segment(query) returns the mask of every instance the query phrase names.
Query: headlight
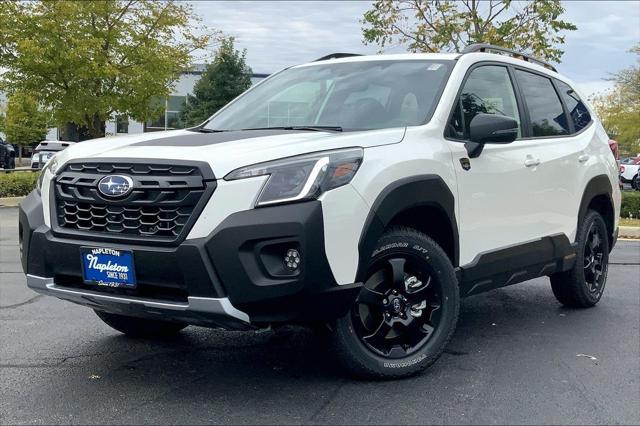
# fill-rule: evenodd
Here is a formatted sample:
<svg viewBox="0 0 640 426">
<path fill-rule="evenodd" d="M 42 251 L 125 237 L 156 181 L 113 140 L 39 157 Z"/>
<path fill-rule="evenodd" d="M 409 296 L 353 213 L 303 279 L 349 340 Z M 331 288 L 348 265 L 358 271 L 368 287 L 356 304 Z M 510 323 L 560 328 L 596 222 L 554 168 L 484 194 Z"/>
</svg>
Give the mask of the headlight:
<svg viewBox="0 0 640 426">
<path fill-rule="evenodd" d="M 359 168 L 363 158 L 363 148 L 353 148 L 344 150 L 323 152 L 313 154 L 294 157 L 258 164 L 238 169 L 225 176 L 224 180 L 234 180 L 262 176 L 269 176 L 264 185 L 256 202 L 256 206 L 261 206 L 312 199 L 316 198 L 326 191 L 342 186 L 350 182 Z"/>
<path fill-rule="evenodd" d="M 50 173 L 52 177 L 55 175 L 58 165 L 57 153 L 42 167 L 40 174 L 38 178 L 36 187 L 38 191 L 41 191 L 44 178 L 45 174 Z"/>
</svg>

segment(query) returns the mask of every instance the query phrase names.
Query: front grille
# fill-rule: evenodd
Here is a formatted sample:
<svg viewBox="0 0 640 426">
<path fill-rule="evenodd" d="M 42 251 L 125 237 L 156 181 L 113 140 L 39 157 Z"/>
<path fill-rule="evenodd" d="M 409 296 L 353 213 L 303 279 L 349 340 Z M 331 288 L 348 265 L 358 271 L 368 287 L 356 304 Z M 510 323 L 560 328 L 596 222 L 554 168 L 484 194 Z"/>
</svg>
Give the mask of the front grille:
<svg viewBox="0 0 640 426">
<path fill-rule="evenodd" d="M 55 207 L 58 232 L 82 234 L 122 239 L 174 242 L 183 238 L 209 197 L 215 186 L 215 181 L 209 167 L 205 164 L 192 162 L 183 164 L 155 164 L 108 162 L 88 162 L 68 164 L 55 180 Z M 133 182 L 133 191 L 124 198 L 114 199 L 104 197 L 98 190 L 98 182 L 106 176 L 115 174 L 129 176 Z"/>
</svg>

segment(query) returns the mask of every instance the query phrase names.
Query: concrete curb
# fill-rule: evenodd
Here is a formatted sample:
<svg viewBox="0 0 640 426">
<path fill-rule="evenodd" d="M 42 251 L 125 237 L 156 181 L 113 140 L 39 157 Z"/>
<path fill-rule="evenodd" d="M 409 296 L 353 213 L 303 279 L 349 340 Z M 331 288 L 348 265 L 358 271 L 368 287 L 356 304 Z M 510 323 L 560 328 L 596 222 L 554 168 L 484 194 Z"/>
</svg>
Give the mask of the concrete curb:
<svg viewBox="0 0 640 426">
<path fill-rule="evenodd" d="M 0 198 L 0 207 L 17 207 L 20 203 L 25 197 L 7 197 L 3 198 Z"/>
<path fill-rule="evenodd" d="M 640 239 L 640 227 L 620 226 L 619 229 L 619 237 L 621 238 L 625 238 Z"/>
</svg>

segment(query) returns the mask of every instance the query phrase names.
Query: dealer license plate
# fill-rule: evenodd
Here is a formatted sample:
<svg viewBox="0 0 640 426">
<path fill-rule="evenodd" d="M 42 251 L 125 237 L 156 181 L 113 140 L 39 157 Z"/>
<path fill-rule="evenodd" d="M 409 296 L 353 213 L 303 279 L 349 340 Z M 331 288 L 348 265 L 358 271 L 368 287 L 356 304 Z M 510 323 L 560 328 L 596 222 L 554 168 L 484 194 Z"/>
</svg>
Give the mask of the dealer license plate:
<svg viewBox="0 0 640 426">
<path fill-rule="evenodd" d="M 82 247 L 80 250 L 83 272 L 83 278 L 85 283 L 95 285 L 106 286 L 114 288 L 127 288 L 131 289 L 136 287 L 136 281 L 132 251 L 107 248 Z"/>
</svg>

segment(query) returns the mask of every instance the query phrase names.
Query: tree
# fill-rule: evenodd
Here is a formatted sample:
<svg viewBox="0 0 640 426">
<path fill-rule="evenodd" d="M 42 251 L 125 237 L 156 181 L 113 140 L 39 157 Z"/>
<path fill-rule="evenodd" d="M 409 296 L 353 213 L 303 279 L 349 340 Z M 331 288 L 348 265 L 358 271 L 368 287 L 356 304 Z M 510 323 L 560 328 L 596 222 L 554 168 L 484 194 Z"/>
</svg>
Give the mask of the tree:
<svg viewBox="0 0 640 426">
<path fill-rule="evenodd" d="M 0 133 L 4 133 L 5 123 L 5 114 L 4 109 L 0 104 Z"/>
<path fill-rule="evenodd" d="M 564 52 L 556 46 L 564 43 L 565 37 L 559 34 L 564 30 L 577 30 L 576 26 L 558 18 L 565 11 L 559 0 L 536 0 L 521 3 L 508 0 L 490 0 L 486 1 L 470 0 L 455 1 L 451 0 L 375 0 L 372 9 L 366 12 L 362 21 L 364 42 L 378 44 L 382 48 L 393 43 L 408 44 L 408 50 L 414 52 L 435 52 L 448 51 L 459 52 L 467 45 L 474 43 L 487 43 L 532 54 L 542 59 L 559 62 Z"/>
<path fill-rule="evenodd" d="M 0 2 L 0 68 L 7 68 L 0 78 L 0 88 L 11 93 L 18 91 L 34 93 L 39 103 L 51 110 L 54 123 L 61 125 L 70 122 L 84 127 L 91 138 L 104 135 L 104 122 L 116 112 L 143 121 L 153 115 L 155 106 L 150 100 L 167 96 L 173 83 L 190 64 L 192 51 L 206 47 L 214 35 L 206 32 L 198 34 L 197 22 L 190 5 L 173 1 L 159 2 L 144 0 L 105 0 L 101 1 L 82 1 Z"/>
<path fill-rule="evenodd" d="M 6 110 L 3 121 L 3 131 L 9 143 L 19 146 L 19 157 L 21 160 L 22 152 L 22 147 L 36 144 L 44 139 L 48 130 L 48 114 L 40 108 L 35 96 L 33 94 L 21 92 L 14 92 L 9 98 L 7 103 Z"/>
<path fill-rule="evenodd" d="M 241 52 L 235 49 L 233 37 L 221 39 L 220 46 L 212 63 L 207 65 L 206 69 L 201 78 L 194 87 L 194 95 L 188 95 L 185 106 L 181 114 L 181 119 L 186 126 L 193 126 L 201 123 L 251 86 L 252 69 L 245 63 L 246 49 Z"/>
<path fill-rule="evenodd" d="M 640 151 L 640 58 L 636 64 L 617 72 L 611 79 L 614 83 L 614 88 L 608 92 L 598 95 L 593 99 L 593 103 L 602 122 L 610 137 L 619 143 L 620 151 L 627 155 L 637 155 Z M 630 50 L 640 57 L 640 43 Z"/>
</svg>

